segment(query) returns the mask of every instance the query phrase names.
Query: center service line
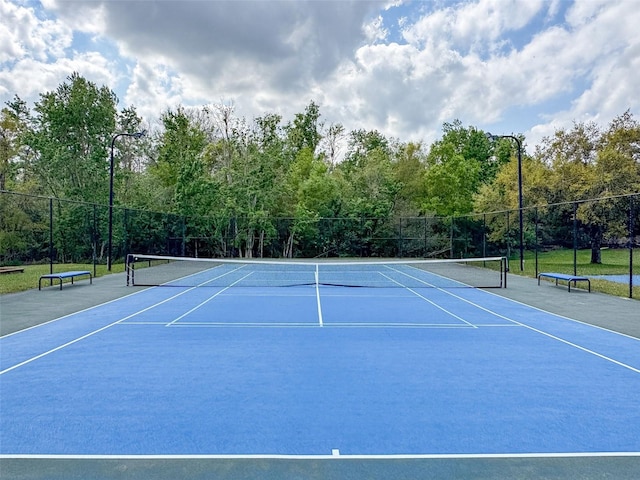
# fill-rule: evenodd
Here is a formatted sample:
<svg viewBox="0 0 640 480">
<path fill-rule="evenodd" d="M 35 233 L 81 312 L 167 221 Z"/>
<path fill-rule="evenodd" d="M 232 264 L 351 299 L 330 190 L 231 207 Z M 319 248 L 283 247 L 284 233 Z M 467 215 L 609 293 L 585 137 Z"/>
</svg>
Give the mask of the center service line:
<svg viewBox="0 0 640 480">
<path fill-rule="evenodd" d="M 319 279 L 318 264 L 316 264 L 315 273 L 316 298 L 317 300 L 317 309 L 318 313 L 319 325 L 321 328 L 323 325 L 323 320 L 321 304 L 320 298 L 319 283 Z"/>
</svg>

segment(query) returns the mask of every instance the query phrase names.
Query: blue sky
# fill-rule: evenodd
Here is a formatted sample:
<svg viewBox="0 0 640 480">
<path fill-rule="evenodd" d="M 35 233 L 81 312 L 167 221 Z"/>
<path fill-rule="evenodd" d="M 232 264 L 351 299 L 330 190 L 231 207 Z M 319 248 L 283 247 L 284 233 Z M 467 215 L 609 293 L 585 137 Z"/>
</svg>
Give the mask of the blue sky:
<svg viewBox="0 0 640 480">
<path fill-rule="evenodd" d="M 378 130 L 389 137 L 430 143 L 440 137 L 442 124 L 455 120 L 497 134 L 524 133 L 529 151 L 544 137 L 575 122 L 594 121 L 603 127 L 628 109 L 637 116 L 640 109 L 640 28 L 640 0 L 601 0 L 329 1 L 138 1 L 0 0 L 0 100 L 3 104 L 17 95 L 33 104 L 41 93 L 53 90 L 75 71 L 99 85 L 107 85 L 118 95 L 120 108 L 134 105 L 151 129 L 158 128 L 159 115 L 170 107 L 220 104 L 233 105 L 236 115 L 250 120 L 266 113 L 280 113 L 286 122 L 315 100 L 326 124 L 341 123 L 348 129 Z"/>
</svg>

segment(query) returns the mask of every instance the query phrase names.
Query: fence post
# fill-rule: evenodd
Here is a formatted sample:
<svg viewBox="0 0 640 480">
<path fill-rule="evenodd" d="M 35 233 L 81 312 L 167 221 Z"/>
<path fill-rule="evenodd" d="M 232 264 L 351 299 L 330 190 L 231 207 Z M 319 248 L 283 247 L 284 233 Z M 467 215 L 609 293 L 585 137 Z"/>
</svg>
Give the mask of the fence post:
<svg viewBox="0 0 640 480">
<path fill-rule="evenodd" d="M 574 202 L 573 205 L 573 275 L 577 275 L 577 248 L 578 244 L 577 237 L 577 202 Z"/>
<path fill-rule="evenodd" d="M 54 249 L 53 240 L 53 199 L 51 196 L 49 199 L 49 246 L 50 270 L 50 274 L 53 274 Z M 52 279 L 50 279 L 50 284 L 52 284 Z"/>
<path fill-rule="evenodd" d="M 535 207 L 534 211 L 535 233 L 535 243 L 534 247 L 535 251 L 535 277 L 537 278 L 539 271 L 538 254 L 539 256 L 539 224 L 538 207 Z"/>
<path fill-rule="evenodd" d="M 93 207 L 93 228 L 92 243 L 93 243 L 92 247 L 93 275 L 96 278 L 97 250 L 97 206 L 94 202 Z"/>
<path fill-rule="evenodd" d="M 629 243 L 629 298 L 633 298 L 633 260 L 634 238 L 634 218 L 635 214 L 634 207 L 634 197 L 630 197 L 629 208 L 629 234 L 628 236 L 629 240 L 628 245 Z"/>
</svg>

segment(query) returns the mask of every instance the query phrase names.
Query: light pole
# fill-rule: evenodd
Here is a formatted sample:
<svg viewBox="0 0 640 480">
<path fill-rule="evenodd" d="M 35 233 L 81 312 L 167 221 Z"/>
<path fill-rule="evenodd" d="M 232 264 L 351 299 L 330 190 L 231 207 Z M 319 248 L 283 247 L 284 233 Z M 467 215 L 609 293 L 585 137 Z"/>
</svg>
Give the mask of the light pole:
<svg viewBox="0 0 640 480">
<path fill-rule="evenodd" d="M 146 130 L 134 133 L 120 133 L 116 134 L 112 137 L 110 155 L 110 173 L 109 196 L 109 210 L 108 233 L 108 240 L 107 263 L 108 271 L 111 271 L 112 263 L 112 250 L 113 228 L 113 206 L 114 190 L 113 186 L 114 178 L 114 148 L 116 139 L 123 136 L 132 137 L 137 139 L 142 137 L 146 134 Z"/>
<path fill-rule="evenodd" d="M 520 271 L 524 271 L 524 243 L 523 220 L 523 193 L 522 170 L 522 145 L 520 140 L 516 137 L 512 135 L 493 135 L 490 133 L 486 133 L 487 139 L 492 140 L 499 138 L 508 138 L 514 140 L 517 145 L 518 175 L 518 195 L 519 217 L 519 251 Z"/>
</svg>

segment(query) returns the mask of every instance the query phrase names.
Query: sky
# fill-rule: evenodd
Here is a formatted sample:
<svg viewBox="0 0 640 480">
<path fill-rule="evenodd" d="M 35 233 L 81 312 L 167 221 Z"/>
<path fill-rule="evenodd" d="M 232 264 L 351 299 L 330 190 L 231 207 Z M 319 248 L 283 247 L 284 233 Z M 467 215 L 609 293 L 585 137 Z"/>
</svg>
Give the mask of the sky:
<svg viewBox="0 0 640 480">
<path fill-rule="evenodd" d="M 106 85 L 117 94 L 119 110 L 133 105 L 148 125 L 157 127 L 160 115 L 170 109 L 217 104 L 232 106 L 236 116 L 249 120 L 270 113 L 279 113 L 286 124 L 313 101 L 318 105 L 325 125 L 340 123 L 348 130 L 376 130 L 389 137 L 428 144 L 442 137 L 442 124 L 456 120 L 494 134 L 524 134 L 527 151 L 560 128 L 571 128 L 574 122 L 594 122 L 605 128 L 612 119 L 629 110 L 638 118 L 640 105 L 640 0 L 383 0 L 249 1 L 131 0 L 0 0 L 0 107 L 17 95 L 32 107 L 42 93 L 53 91 L 75 71 L 99 86 Z"/>
</svg>

